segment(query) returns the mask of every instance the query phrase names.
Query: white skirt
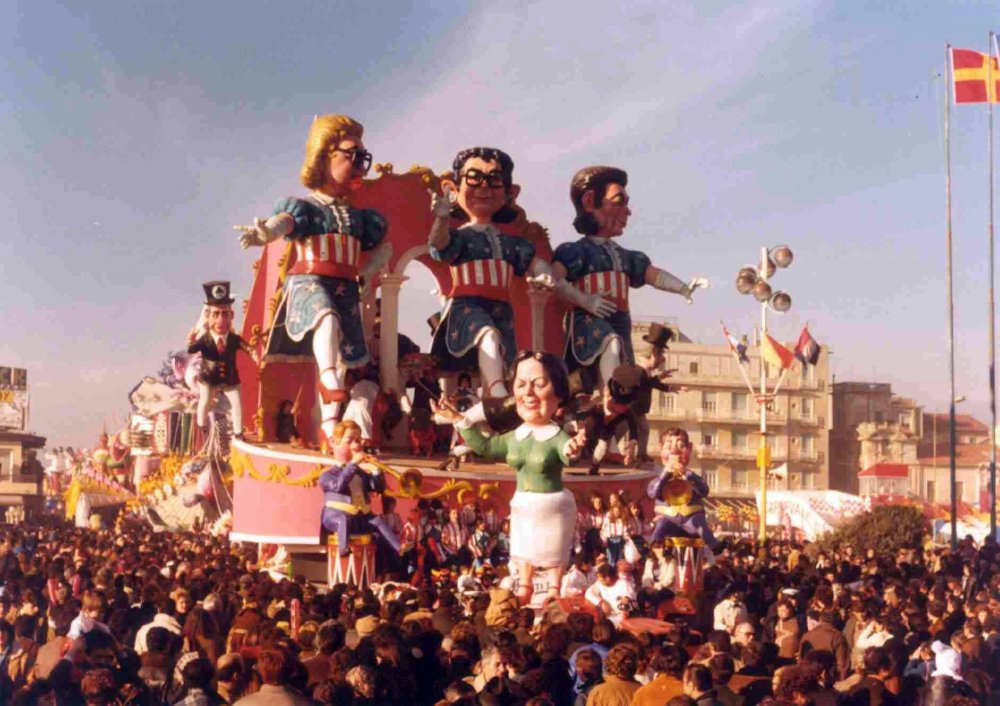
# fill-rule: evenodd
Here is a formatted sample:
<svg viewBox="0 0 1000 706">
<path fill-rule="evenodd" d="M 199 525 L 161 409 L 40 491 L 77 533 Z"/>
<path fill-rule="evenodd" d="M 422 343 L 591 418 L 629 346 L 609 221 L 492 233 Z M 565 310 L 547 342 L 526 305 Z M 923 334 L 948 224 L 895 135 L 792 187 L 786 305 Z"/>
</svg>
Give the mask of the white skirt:
<svg viewBox="0 0 1000 706">
<path fill-rule="evenodd" d="M 570 552 L 573 545 L 576 516 L 576 503 L 572 493 L 565 488 L 560 492 L 544 493 L 516 491 L 511 501 L 510 512 L 511 535 L 510 540 L 510 558 L 528 561 L 533 567 L 547 567 L 566 566 L 569 561 Z"/>
</svg>

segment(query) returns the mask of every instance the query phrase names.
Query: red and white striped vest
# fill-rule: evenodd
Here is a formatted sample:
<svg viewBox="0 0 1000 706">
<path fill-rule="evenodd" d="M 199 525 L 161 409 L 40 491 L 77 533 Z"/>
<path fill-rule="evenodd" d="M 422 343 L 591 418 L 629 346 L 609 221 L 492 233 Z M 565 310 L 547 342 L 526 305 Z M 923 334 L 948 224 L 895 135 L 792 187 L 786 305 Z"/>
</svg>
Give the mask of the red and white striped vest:
<svg viewBox="0 0 1000 706">
<path fill-rule="evenodd" d="M 452 286 L 450 296 L 477 296 L 502 301 L 508 301 L 510 297 L 509 292 L 509 287 L 513 271 L 511 264 L 502 259 L 496 258 L 476 260 L 451 266 Z"/>
<path fill-rule="evenodd" d="M 606 298 L 614 302 L 619 311 L 629 311 L 628 303 L 630 286 L 628 274 L 621 271 L 605 271 L 586 274 L 573 283 L 579 290 L 586 294 L 600 293 Z"/>
<path fill-rule="evenodd" d="M 340 233 L 329 233 L 325 234 L 309 236 L 295 241 L 296 261 L 288 274 L 311 274 L 353 280 L 357 279 L 361 245 L 360 240 L 351 235 Z"/>
</svg>

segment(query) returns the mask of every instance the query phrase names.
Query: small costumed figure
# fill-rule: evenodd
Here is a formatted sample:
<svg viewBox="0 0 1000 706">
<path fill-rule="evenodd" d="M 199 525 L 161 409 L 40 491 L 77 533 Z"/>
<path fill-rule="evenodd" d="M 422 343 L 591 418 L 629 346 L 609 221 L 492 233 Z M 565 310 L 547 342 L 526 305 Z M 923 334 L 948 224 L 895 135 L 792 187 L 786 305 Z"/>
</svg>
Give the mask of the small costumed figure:
<svg viewBox="0 0 1000 706">
<path fill-rule="evenodd" d="M 561 244 L 555 249 L 552 267 L 556 294 L 575 307 L 567 316 L 565 357 L 570 370 L 596 364 L 602 385 L 607 384 L 616 368 L 624 362 L 635 363 L 631 339 L 631 320 L 628 301 L 630 288 L 646 285 L 683 296 L 690 302 L 694 291 L 709 284 L 706 279 L 696 278 L 686 283 L 669 273 L 652 265 L 649 257 L 643 253 L 622 248 L 612 240 L 622 235 L 630 214 L 626 171 L 612 167 L 594 166 L 581 169 L 571 181 L 571 199 L 576 210 L 575 228 L 583 237 L 576 241 Z"/>
<path fill-rule="evenodd" d="M 693 447 L 685 430 L 670 427 L 661 434 L 661 458 L 663 469 L 659 476 L 649 483 L 647 492 L 649 497 L 655 501 L 655 511 L 658 516 L 651 541 L 661 541 L 667 537 L 700 537 L 714 554 L 718 544 L 707 522 L 703 501 L 710 493 L 708 484 L 701 476 L 688 469 Z M 667 484 L 676 484 L 677 492 L 671 492 L 670 502 L 663 499 L 664 489 L 674 491 Z"/>
<path fill-rule="evenodd" d="M 363 286 L 389 261 L 392 246 L 384 240 L 388 228 L 385 220 L 376 210 L 351 208 L 348 196 L 361 186 L 361 181 L 370 168 L 372 156 L 363 146 L 363 126 L 346 115 L 323 115 L 313 120 L 306 147 L 306 155 L 300 178 L 303 185 L 314 191 L 305 198 L 289 198 L 279 201 L 270 219 L 255 219 L 253 226 L 234 226 L 243 233 L 239 238 L 243 247 L 261 246 L 283 237 L 294 243 L 295 262 L 288 271 L 283 294 L 266 344 L 265 359 L 292 360 L 313 357 L 318 367 L 322 438 L 329 444 L 341 403 L 346 402 L 345 371 L 365 365 L 369 359 L 360 310 L 360 296 Z M 362 265 L 362 252 L 369 254 Z"/>
<path fill-rule="evenodd" d="M 237 438 L 242 438 L 242 408 L 240 400 L 240 381 L 236 364 L 236 354 L 241 350 L 259 364 L 259 357 L 240 336 L 232 331 L 234 314 L 232 304 L 235 300 L 230 296 L 230 283 L 225 281 L 211 281 L 203 284 L 206 299 L 198 325 L 188 335 L 188 355 L 200 353 L 202 357 L 201 377 L 197 384 L 199 394 L 196 417 L 198 426 L 206 430 L 208 408 L 220 391 L 230 403 L 233 434 Z"/>
<path fill-rule="evenodd" d="M 549 263 L 536 257 L 534 244 L 527 238 L 502 234 L 494 223 L 508 223 L 517 215 L 512 206 L 520 188 L 512 182 L 513 162 L 509 155 L 497 148 L 475 147 L 459 152 L 453 163 L 454 180 L 442 180 L 443 195 L 432 194 L 432 209 L 435 218 L 428 239 L 431 257 L 451 266 L 452 287 L 443 310 L 441 323 L 435 329 L 431 352 L 445 372 L 479 371 L 484 397 L 502 397 L 508 394 L 504 381 L 505 368 L 512 363 L 516 350 L 513 310 L 510 301 L 511 278 L 530 275 L 527 279 L 532 286 L 551 288 L 553 284 Z M 456 230 L 448 226 L 452 215 L 468 220 L 466 224 Z"/>
<path fill-rule="evenodd" d="M 328 531 L 337 533 L 339 554 L 346 555 L 350 553 L 349 534 L 367 532 L 374 528 L 398 554 L 400 547 L 399 539 L 389 527 L 383 517 L 374 515 L 369 502 L 369 494 L 385 492 L 385 480 L 383 474 L 377 469 L 368 471 L 360 465 L 366 458 L 363 448 L 360 429 L 355 422 L 343 421 L 336 425 L 332 438 L 333 445 L 331 452 L 337 464 L 327 469 L 319 478 L 319 486 L 324 491 L 325 505 L 321 518 L 323 527 Z"/>
<path fill-rule="evenodd" d="M 555 574 L 550 584 L 557 586 L 569 559 L 574 539 L 576 504 L 572 493 L 562 485 L 562 469 L 578 456 L 583 444 L 582 435 L 571 437 L 552 421 L 560 405 L 569 398 L 568 374 L 561 360 L 551 353 L 525 351 L 514 362 L 513 393 L 517 414 L 523 423 L 516 430 L 487 438 L 467 421 L 475 415 L 466 415 L 457 424 L 466 443 L 479 455 L 493 459 L 502 459 L 517 472 L 517 484 L 510 508 L 510 559 L 518 563 L 518 599 L 527 604 L 533 591 L 532 579 L 535 569 L 553 569 Z"/>
<path fill-rule="evenodd" d="M 668 327 L 653 322 L 643 340 L 651 345 L 649 353 L 638 363 L 641 375 L 637 397 L 632 404 L 638 427 L 638 458 L 641 463 L 653 463 L 648 454 L 648 444 L 650 428 L 647 418 L 652 404 L 652 391 L 657 390 L 665 393 L 674 391 L 665 381 L 671 374 L 673 370 L 662 370 L 665 362 L 665 351 L 673 333 Z"/>
</svg>

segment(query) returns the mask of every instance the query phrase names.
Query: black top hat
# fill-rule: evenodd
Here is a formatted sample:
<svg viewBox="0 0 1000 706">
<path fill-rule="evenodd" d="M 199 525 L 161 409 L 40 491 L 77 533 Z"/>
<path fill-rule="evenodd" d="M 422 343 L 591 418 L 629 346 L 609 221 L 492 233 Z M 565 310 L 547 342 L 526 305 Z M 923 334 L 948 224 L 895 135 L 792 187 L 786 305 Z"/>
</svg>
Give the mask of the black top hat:
<svg viewBox="0 0 1000 706">
<path fill-rule="evenodd" d="M 230 296 L 230 281 L 212 281 L 202 284 L 206 299 L 205 304 L 215 306 L 225 306 L 231 304 L 236 300 Z"/>
<path fill-rule="evenodd" d="M 429 317 L 428 316 L 427 322 L 430 328 L 432 337 L 435 334 L 437 329 L 441 322 L 442 317 L 440 312 L 436 312 Z"/>
<path fill-rule="evenodd" d="M 647 335 L 643 336 L 643 340 L 653 345 L 653 347 L 666 348 L 669 341 L 673 336 L 672 330 L 658 323 L 651 323 L 649 331 Z"/>
</svg>

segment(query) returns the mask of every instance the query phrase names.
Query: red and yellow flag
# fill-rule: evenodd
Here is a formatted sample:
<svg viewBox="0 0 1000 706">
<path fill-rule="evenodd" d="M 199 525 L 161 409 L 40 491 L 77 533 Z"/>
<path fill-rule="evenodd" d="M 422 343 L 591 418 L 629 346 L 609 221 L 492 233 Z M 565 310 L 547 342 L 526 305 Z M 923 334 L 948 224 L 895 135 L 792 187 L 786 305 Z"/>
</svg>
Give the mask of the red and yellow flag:
<svg viewBox="0 0 1000 706">
<path fill-rule="evenodd" d="M 761 353 L 764 359 L 768 364 L 785 369 L 790 368 L 795 359 L 795 354 L 790 350 L 765 333 L 761 342 Z"/>
<path fill-rule="evenodd" d="M 997 57 L 992 57 L 980 52 L 963 49 L 951 48 L 954 104 L 970 103 L 997 102 L 1000 94 L 1000 68 Z M 992 81 L 988 81 L 990 70 L 987 61 L 992 61 Z"/>
</svg>

